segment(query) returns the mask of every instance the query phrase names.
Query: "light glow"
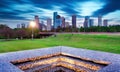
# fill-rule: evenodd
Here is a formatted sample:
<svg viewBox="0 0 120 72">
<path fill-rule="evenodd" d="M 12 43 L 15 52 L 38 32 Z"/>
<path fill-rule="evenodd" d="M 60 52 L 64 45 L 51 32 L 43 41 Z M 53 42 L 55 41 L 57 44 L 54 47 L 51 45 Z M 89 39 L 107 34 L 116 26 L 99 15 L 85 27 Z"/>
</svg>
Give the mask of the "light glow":
<svg viewBox="0 0 120 72">
<path fill-rule="evenodd" d="M 30 23 L 30 27 L 34 28 L 36 25 L 35 21 L 31 21 Z"/>
</svg>

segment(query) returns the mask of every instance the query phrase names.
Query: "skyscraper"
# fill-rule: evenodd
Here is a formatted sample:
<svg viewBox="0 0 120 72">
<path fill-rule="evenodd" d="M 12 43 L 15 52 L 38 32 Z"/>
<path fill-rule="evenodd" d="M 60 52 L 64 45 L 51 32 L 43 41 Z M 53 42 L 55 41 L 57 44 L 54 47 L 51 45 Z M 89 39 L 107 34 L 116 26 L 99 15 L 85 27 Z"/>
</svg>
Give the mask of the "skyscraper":
<svg viewBox="0 0 120 72">
<path fill-rule="evenodd" d="M 58 14 L 56 13 L 58 12 L 54 12 L 53 15 L 53 26 L 55 29 L 56 22 L 56 18 Z"/>
<path fill-rule="evenodd" d="M 21 28 L 25 28 L 25 24 L 23 22 L 21 25 Z"/>
<path fill-rule="evenodd" d="M 39 18 L 36 14 L 35 17 L 36 28 L 40 30 Z"/>
<path fill-rule="evenodd" d="M 43 31 L 47 30 L 47 26 L 44 24 L 44 20 L 43 22 L 42 20 L 40 26 L 41 24 L 41 30 Z"/>
<path fill-rule="evenodd" d="M 89 22 L 89 27 L 93 26 L 94 24 L 94 19 L 90 19 Z"/>
<path fill-rule="evenodd" d="M 102 26 L 102 16 L 100 14 L 98 17 L 98 26 Z"/>
<path fill-rule="evenodd" d="M 89 16 L 86 16 L 85 19 L 83 27 L 84 25 L 84 29 L 85 28 L 89 27 Z"/>
<path fill-rule="evenodd" d="M 105 26 L 108 26 L 108 20 L 106 18 L 103 22 L 104 27 Z"/>
<path fill-rule="evenodd" d="M 62 22 L 61 17 L 62 16 L 58 15 L 56 17 L 55 23 L 55 27 L 53 28 L 58 28 L 60 26 L 61 28 Z"/>
<path fill-rule="evenodd" d="M 61 17 L 62 22 L 62 26 L 60 27 L 65 28 L 65 18 L 63 17 Z"/>
<path fill-rule="evenodd" d="M 52 25 L 52 19 L 48 18 L 47 21 L 47 31 L 50 31 L 52 27 L 51 23 Z"/>
<path fill-rule="evenodd" d="M 70 26 L 69 23 L 70 22 L 65 22 L 65 28 L 68 28 Z"/>
<path fill-rule="evenodd" d="M 76 15 L 72 15 L 72 27 L 75 28 L 76 28 Z"/>
<path fill-rule="evenodd" d="M 17 28 L 20 28 L 20 24 L 17 24 Z"/>
</svg>

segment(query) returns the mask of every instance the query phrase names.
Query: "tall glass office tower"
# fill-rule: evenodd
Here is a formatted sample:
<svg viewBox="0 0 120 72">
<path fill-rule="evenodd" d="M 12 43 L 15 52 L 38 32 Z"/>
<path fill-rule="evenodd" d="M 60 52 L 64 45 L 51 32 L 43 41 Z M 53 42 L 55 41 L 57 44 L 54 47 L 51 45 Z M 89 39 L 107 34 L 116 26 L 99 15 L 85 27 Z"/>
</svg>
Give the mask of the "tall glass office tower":
<svg viewBox="0 0 120 72">
<path fill-rule="evenodd" d="M 90 27 L 89 26 L 89 16 L 86 16 L 85 19 L 84 24 L 84 28 Z"/>
<path fill-rule="evenodd" d="M 102 16 L 100 14 L 98 17 L 98 26 L 102 26 Z"/>
<path fill-rule="evenodd" d="M 72 15 L 72 27 L 75 28 L 76 28 L 76 15 Z"/>
<path fill-rule="evenodd" d="M 56 23 L 56 19 L 58 14 L 59 13 L 55 12 L 53 14 L 53 27 L 55 28 Z"/>
</svg>

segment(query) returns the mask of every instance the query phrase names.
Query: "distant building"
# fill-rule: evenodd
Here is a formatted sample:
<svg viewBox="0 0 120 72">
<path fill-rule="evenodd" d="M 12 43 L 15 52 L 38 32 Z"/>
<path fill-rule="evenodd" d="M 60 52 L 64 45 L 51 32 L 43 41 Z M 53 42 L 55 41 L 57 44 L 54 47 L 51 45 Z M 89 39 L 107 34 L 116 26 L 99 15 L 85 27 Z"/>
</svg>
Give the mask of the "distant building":
<svg viewBox="0 0 120 72">
<path fill-rule="evenodd" d="M 62 22 L 60 15 L 57 15 L 56 17 L 55 26 L 53 27 L 58 28 L 60 26 L 61 28 Z"/>
<path fill-rule="evenodd" d="M 102 16 L 100 14 L 98 17 L 98 26 L 102 26 Z"/>
<path fill-rule="evenodd" d="M 40 30 L 41 26 L 40 28 L 39 19 L 39 18 L 36 14 L 35 18 L 36 28 Z"/>
<path fill-rule="evenodd" d="M 20 24 L 17 24 L 17 28 L 20 28 Z"/>
<path fill-rule="evenodd" d="M 70 22 L 65 22 L 65 28 L 68 28 L 70 26 L 69 23 Z"/>
<path fill-rule="evenodd" d="M 72 27 L 75 28 L 76 28 L 76 15 L 72 15 Z"/>
<path fill-rule="evenodd" d="M 44 21 L 41 21 L 40 25 L 41 27 L 42 32 L 43 31 L 47 30 L 47 27 L 44 23 Z"/>
<path fill-rule="evenodd" d="M 52 19 L 48 18 L 47 21 L 47 31 L 51 31 L 52 25 Z"/>
<path fill-rule="evenodd" d="M 29 28 L 29 24 L 28 23 L 26 28 Z"/>
<path fill-rule="evenodd" d="M 53 14 L 53 25 L 54 29 L 56 25 L 56 18 L 58 14 L 59 13 L 55 12 Z"/>
<path fill-rule="evenodd" d="M 103 24 L 104 26 L 108 26 L 108 20 L 106 18 L 104 21 L 103 19 Z"/>
<path fill-rule="evenodd" d="M 90 19 L 89 22 L 89 27 L 93 26 L 94 24 L 94 19 Z"/>
<path fill-rule="evenodd" d="M 21 25 L 21 28 L 25 28 L 25 24 L 23 22 Z"/>
<path fill-rule="evenodd" d="M 60 27 L 65 28 L 65 18 L 63 17 L 61 17 L 62 22 L 62 26 Z"/>
<path fill-rule="evenodd" d="M 84 25 L 84 29 L 85 28 L 89 27 L 89 16 L 86 16 L 85 19 L 83 27 Z"/>
</svg>

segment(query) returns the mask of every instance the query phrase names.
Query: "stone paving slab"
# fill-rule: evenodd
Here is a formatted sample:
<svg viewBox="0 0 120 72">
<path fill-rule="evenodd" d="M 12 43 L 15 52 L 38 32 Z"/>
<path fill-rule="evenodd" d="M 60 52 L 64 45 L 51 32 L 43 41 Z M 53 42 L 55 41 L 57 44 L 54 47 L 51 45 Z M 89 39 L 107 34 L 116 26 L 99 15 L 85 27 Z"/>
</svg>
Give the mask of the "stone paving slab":
<svg viewBox="0 0 120 72">
<path fill-rule="evenodd" d="M 37 57 L 35 56 L 40 56 L 48 54 L 54 54 L 52 53 L 62 52 L 70 54 L 77 56 L 84 57 L 84 58 L 88 58 L 92 59 L 97 60 L 107 61 L 111 63 L 112 64 L 110 64 L 97 72 L 120 72 L 120 54 L 116 54 L 104 52 L 98 51 L 88 50 L 86 49 L 76 48 L 64 46 L 57 46 L 55 47 L 42 48 L 38 49 L 28 50 L 13 52 L 5 53 L 0 53 L 0 72 L 24 72 L 22 71 L 12 64 L 11 65 L 10 61 L 28 58 Z"/>
</svg>

